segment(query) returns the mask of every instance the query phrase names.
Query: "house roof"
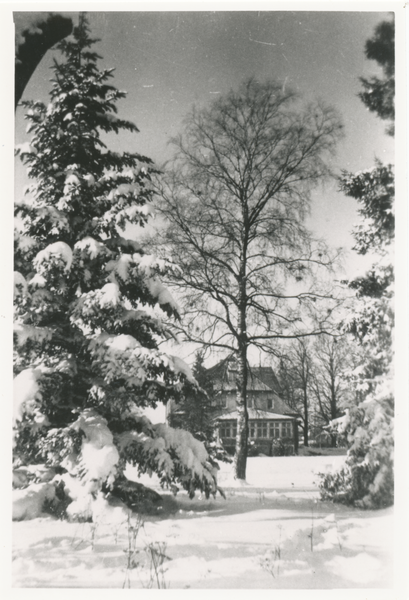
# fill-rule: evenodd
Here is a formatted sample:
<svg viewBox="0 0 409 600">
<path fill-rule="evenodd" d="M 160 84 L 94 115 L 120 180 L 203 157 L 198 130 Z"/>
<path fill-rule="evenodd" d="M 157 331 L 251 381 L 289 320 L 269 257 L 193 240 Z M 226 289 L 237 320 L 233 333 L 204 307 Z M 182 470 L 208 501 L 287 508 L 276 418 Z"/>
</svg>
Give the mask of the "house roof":
<svg viewBox="0 0 409 600">
<path fill-rule="evenodd" d="M 232 391 L 237 390 L 236 381 L 238 374 L 238 366 L 237 361 L 233 354 L 229 356 L 207 370 L 209 378 L 213 380 L 215 390 Z M 248 391 L 273 391 L 279 394 L 281 390 L 279 383 L 271 367 L 253 367 L 248 365 Z"/>
<path fill-rule="evenodd" d="M 253 376 L 253 377 L 249 376 L 247 384 L 247 391 L 262 391 L 271 392 L 272 390 L 270 387 L 257 378 Z M 229 379 L 225 380 L 216 380 L 212 388 L 216 391 L 237 391 L 237 387 L 233 379 L 234 378 Z M 237 376 L 237 372 L 232 370 L 231 369 L 229 375 L 233 374 Z"/>
<path fill-rule="evenodd" d="M 262 382 L 278 394 L 282 393 L 281 387 L 273 370 L 271 367 L 264 367 L 261 366 L 257 367 L 250 367 L 250 371 L 252 375 Z"/>
<path fill-rule="evenodd" d="M 249 392 L 266 392 L 274 401 L 274 409 L 277 414 L 288 414 L 296 416 L 295 412 L 280 398 L 281 389 L 278 381 L 271 367 L 249 367 L 247 390 Z M 206 371 L 213 382 L 213 389 L 219 396 L 225 392 L 237 392 L 236 382 L 238 374 L 238 370 L 237 361 L 233 355 L 230 355 Z"/>
<path fill-rule="evenodd" d="M 256 409 L 248 408 L 248 412 L 249 420 L 286 420 L 293 421 L 294 417 L 289 416 L 268 411 L 265 411 Z M 237 420 L 238 416 L 237 410 L 221 414 L 216 420 Z"/>
</svg>

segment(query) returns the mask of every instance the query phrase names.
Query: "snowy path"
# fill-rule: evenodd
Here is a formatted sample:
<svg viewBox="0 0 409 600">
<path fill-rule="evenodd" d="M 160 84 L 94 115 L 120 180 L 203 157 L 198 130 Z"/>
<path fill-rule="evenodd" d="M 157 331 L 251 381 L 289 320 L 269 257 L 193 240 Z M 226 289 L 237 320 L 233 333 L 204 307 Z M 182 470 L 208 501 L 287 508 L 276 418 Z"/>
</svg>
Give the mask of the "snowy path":
<svg viewBox="0 0 409 600">
<path fill-rule="evenodd" d="M 138 566 L 126 574 L 126 550 L 128 543 L 128 529 L 125 523 L 118 532 L 103 524 L 96 527 L 92 544 L 92 525 L 60 522 L 48 518 L 14 523 L 14 585 L 20 587 L 89 587 L 108 588 L 122 587 L 126 580 L 134 588 L 158 587 L 158 581 L 154 575 L 148 549 L 149 545 L 167 557 L 159 571 L 159 583 L 172 589 L 191 588 L 252 588 L 256 589 L 353 588 L 387 588 L 392 586 L 392 544 L 393 510 L 362 511 L 319 501 L 313 470 L 324 470 L 328 457 L 277 458 L 249 459 L 248 485 L 239 486 L 229 476 L 229 469 L 223 468 L 220 475 L 225 484 L 227 499 L 196 499 L 192 501 L 182 494 L 175 497 L 165 493 L 162 512 L 155 516 L 147 516 L 137 538 L 135 556 Z"/>
</svg>

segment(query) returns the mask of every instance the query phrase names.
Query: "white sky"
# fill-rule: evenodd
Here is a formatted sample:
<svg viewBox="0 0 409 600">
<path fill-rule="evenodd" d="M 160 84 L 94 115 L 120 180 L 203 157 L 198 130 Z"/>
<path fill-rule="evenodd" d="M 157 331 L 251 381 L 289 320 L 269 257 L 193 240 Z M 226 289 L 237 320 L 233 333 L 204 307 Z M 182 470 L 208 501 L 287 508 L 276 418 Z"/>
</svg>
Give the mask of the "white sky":
<svg viewBox="0 0 409 600">
<path fill-rule="evenodd" d="M 160 163 L 170 156 L 169 138 L 180 130 L 183 118 L 194 103 L 204 105 L 237 85 L 245 78 L 253 75 L 261 79 L 277 78 L 296 89 L 306 98 L 320 98 L 339 109 L 345 123 L 345 138 L 340 144 L 334 167 L 354 171 L 371 167 L 376 156 L 385 162 L 393 162 L 394 140 L 384 133 L 385 123 L 368 111 L 357 96 L 360 89 L 359 77 L 379 73 L 376 63 L 365 58 L 363 47 L 379 22 L 390 17 L 386 12 L 267 11 L 227 12 L 106 12 L 89 12 L 92 35 L 102 39 L 94 48 L 103 56 L 101 66 L 116 67 L 114 85 L 129 92 L 127 98 L 118 105 L 120 116 L 134 121 L 140 130 L 138 135 L 123 134 L 110 138 L 111 147 L 138 151 Z M 356 219 L 356 202 L 339 193 L 335 183 L 315 192 L 309 224 L 316 234 L 335 246 L 351 247 L 354 243 L 350 233 Z M 56 52 L 48 52 L 26 88 L 25 97 L 47 99 L 51 61 Z M 352 253 L 346 262 L 347 276 L 352 277 L 369 263 Z M 16 140 L 19 144 L 27 138 L 24 133 L 23 109 L 19 108 L 16 114 Z M 16 194 L 20 193 L 24 180 L 22 168 L 16 165 Z M 18 14 L 18 22 L 27 15 Z M 71 13 L 75 20 L 78 13 Z"/>
</svg>

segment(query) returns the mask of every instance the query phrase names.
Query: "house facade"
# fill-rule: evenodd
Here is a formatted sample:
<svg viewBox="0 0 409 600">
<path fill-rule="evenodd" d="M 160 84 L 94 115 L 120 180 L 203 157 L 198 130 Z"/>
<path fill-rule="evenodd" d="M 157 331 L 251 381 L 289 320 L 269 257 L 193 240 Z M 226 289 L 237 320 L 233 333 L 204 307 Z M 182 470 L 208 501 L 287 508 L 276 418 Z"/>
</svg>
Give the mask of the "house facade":
<svg viewBox="0 0 409 600">
<path fill-rule="evenodd" d="M 298 452 L 298 415 L 279 397 L 280 386 L 271 367 L 249 367 L 249 373 L 247 389 L 247 402 L 249 421 L 249 436 L 250 448 L 268 455 L 281 454 L 293 454 Z M 215 420 L 219 436 L 227 451 L 234 452 L 237 429 L 237 413 L 236 406 L 238 367 L 234 357 L 229 357 L 208 370 L 208 375 L 213 384 L 213 399 L 217 408 L 217 416 Z"/>
</svg>

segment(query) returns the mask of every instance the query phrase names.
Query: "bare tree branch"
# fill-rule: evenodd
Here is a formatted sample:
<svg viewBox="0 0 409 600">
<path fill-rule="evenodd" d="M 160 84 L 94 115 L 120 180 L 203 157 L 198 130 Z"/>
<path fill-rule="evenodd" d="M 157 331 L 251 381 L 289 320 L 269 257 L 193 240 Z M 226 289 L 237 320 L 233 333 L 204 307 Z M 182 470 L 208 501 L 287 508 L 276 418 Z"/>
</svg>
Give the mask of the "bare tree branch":
<svg viewBox="0 0 409 600">
<path fill-rule="evenodd" d="M 274 340 L 316 336 L 329 329 L 324 307 L 318 325 L 311 322 L 311 304 L 337 303 L 332 284 L 319 277 L 319 269 L 327 271 L 338 257 L 310 235 L 303 222 L 309 210 L 311 189 L 331 175 L 329 160 L 342 131 L 341 123 L 334 110 L 317 103 L 302 107 L 294 91 L 284 92 L 280 82 L 259 83 L 252 79 L 243 83 L 239 90 L 219 99 L 207 109 L 193 110 L 186 120 L 184 132 L 173 140 L 176 150 L 175 159 L 168 164 L 165 176 L 157 185 L 157 209 L 167 226 L 155 236 L 158 252 L 166 248 L 182 271 L 169 282 L 181 292 L 187 326 L 183 327 L 185 339 L 206 345 L 234 350 L 239 360 L 239 372 L 237 404 L 239 416 L 235 475 L 241 479 L 245 476 L 247 434 L 247 350 L 252 345 L 265 351 Z"/>
</svg>

